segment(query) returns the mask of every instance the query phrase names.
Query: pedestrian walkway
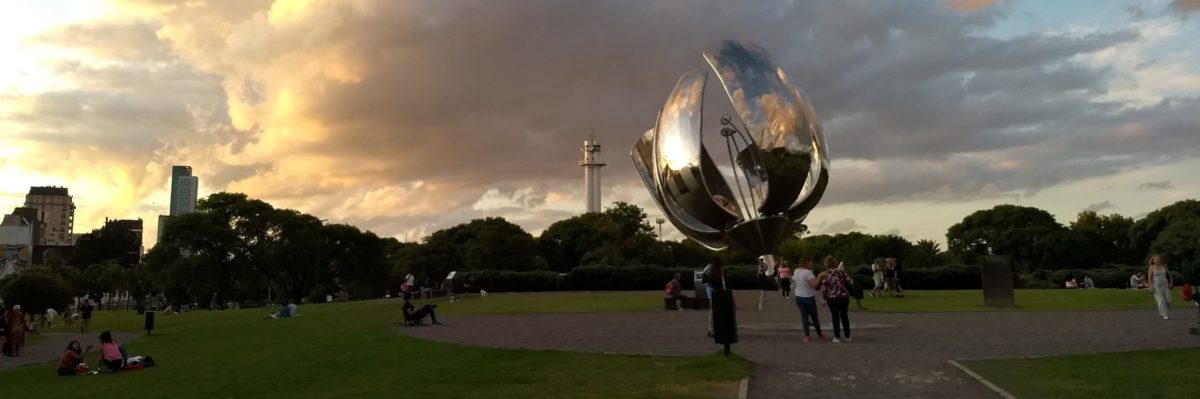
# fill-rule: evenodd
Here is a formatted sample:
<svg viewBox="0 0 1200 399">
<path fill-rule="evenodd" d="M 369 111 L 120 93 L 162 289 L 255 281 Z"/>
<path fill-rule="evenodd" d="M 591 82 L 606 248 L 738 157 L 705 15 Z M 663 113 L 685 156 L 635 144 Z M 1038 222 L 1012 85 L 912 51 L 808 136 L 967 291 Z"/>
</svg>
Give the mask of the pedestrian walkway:
<svg viewBox="0 0 1200 399">
<path fill-rule="evenodd" d="M 63 354 L 68 344 L 73 340 L 79 340 L 85 349 L 89 344 L 94 346 L 92 353 L 98 353 L 99 341 L 98 337 L 101 332 L 93 332 L 87 336 L 71 333 L 46 333 L 42 334 L 46 339 L 37 343 L 26 345 L 24 353 L 17 357 L 7 357 L 0 359 L 0 370 L 44 363 L 59 360 Z M 128 344 L 136 341 L 142 335 L 133 333 L 113 332 L 114 338 L 122 344 Z M 47 373 L 54 372 L 52 365 L 48 365 Z"/>
<path fill-rule="evenodd" d="M 740 327 L 738 343 L 731 349 L 754 363 L 750 387 L 750 398 L 780 398 L 800 393 L 808 397 L 996 397 L 994 393 L 947 362 L 952 359 L 999 358 L 1193 347 L 1200 345 L 1200 340 L 1186 332 L 1196 321 L 1182 311 L 1167 322 L 1156 317 L 1153 310 L 1095 311 L 934 313 L 874 313 L 851 310 L 851 319 L 856 325 L 872 327 L 853 330 L 853 343 L 801 342 L 801 332 L 789 327 L 799 319 L 798 310 L 788 301 L 767 301 L 762 312 L 754 310 L 756 295 L 742 291 L 737 299 L 742 308 L 736 313 Z M 483 346 L 616 353 L 674 355 L 698 355 L 714 353 L 721 348 L 705 336 L 707 317 L 704 311 L 674 312 L 500 315 L 443 317 L 450 328 L 411 328 L 400 332 L 426 339 Z M 833 338 L 828 311 L 823 310 L 820 317 L 827 336 Z"/>
</svg>

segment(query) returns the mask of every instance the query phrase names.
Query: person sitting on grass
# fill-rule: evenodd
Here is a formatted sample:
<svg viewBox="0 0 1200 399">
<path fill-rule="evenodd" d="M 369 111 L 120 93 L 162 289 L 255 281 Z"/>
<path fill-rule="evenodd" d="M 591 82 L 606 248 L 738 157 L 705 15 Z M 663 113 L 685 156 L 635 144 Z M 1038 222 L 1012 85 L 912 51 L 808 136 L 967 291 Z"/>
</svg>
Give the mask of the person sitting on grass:
<svg viewBox="0 0 1200 399">
<path fill-rule="evenodd" d="M 1089 276 L 1091 275 L 1085 275 L 1081 288 L 1088 289 L 1092 289 L 1096 288 L 1093 279 Z"/>
<path fill-rule="evenodd" d="M 411 293 L 405 292 L 403 295 L 403 299 L 404 303 L 402 308 L 404 315 L 405 322 L 410 325 L 415 325 L 420 323 L 424 317 L 428 316 L 431 320 L 433 325 L 440 325 L 435 314 L 435 309 L 437 305 L 429 304 L 425 304 L 419 309 L 414 306 L 410 301 L 412 296 Z"/>
<path fill-rule="evenodd" d="M 680 273 L 675 273 L 672 280 L 668 281 L 664 290 L 667 297 L 677 301 L 684 301 L 687 297 L 682 292 L 680 281 L 681 276 Z M 677 310 L 682 308 L 678 306 L 676 306 Z"/>
<path fill-rule="evenodd" d="M 118 341 L 113 339 L 110 331 L 104 331 L 99 335 L 100 345 L 100 363 L 106 371 L 111 373 L 119 371 L 124 367 L 126 355 L 122 350 Z"/>
<path fill-rule="evenodd" d="M 68 345 L 63 355 L 58 364 L 57 373 L 60 376 L 69 376 L 78 375 L 83 358 L 94 347 L 90 345 L 85 349 L 81 349 L 81 343 L 77 340 L 73 340 Z"/>
<path fill-rule="evenodd" d="M 1150 287 L 1146 281 L 1144 272 L 1139 272 L 1130 276 L 1130 289 L 1147 289 Z"/>
</svg>

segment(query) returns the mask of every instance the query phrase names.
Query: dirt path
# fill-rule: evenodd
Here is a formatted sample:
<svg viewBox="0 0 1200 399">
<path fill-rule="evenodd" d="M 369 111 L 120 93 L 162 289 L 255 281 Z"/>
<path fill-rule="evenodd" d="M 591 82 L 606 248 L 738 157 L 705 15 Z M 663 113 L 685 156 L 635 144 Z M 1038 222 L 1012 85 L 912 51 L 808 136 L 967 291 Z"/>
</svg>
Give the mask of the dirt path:
<svg viewBox="0 0 1200 399">
<path fill-rule="evenodd" d="M 996 397 L 992 392 L 948 364 L 948 360 L 1054 355 L 1200 346 L 1200 337 L 1187 335 L 1187 329 L 1195 324 L 1194 310 L 1175 310 L 1169 322 L 1156 318 L 1154 310 L 1058 312 L 886 313 L 851 312 L 851 321 L 874 328 L 856 330 L 853 343 L 801 343 L 797 310 L 791 302 L 769 297 L 763 312 L 754 311 L 749 291 L 738 296 L 739 339 L 733 350 L 752 361 L 754 369 L 750 389 L 750 398 L 781 398 L 799 393 L 809 397 Z M 705 334 L 707 320 L 705 311 L 662 312 L 607 314 L 539 314 L 487 316 L 442 316 L 445 326 L 404 328 L 400 332 L 427 339 L 485 346 L 618 353 L 682 355 L 709 354 L 720 349 Z M 827 310 L 820 315 L 827 336 L 832 337 Z"/>
</svg>

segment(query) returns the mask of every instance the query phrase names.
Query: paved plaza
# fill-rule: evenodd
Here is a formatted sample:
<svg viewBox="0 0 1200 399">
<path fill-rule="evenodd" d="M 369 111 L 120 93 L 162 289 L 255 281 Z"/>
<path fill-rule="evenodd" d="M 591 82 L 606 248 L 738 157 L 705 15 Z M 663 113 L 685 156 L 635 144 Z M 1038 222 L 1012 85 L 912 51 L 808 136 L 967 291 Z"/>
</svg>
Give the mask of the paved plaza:
<svg viewBox="0 0 1200 399">
<path fill-rule="evenodd" d="M 1022 357 L 1190 347 L 1200 346 L 1200 337 L 1188 335 L 1186 330 L 1195 324 L 1195 310 L 1174 310 L 1168 322 L 1157 318 L 1153 309 L 1126 311 L 1075 311 L 927 313 L 874 313 L 851 310 L 852 322 L 867 327 L 853 333 L 853 343 L 800 342 L 799 314 L 793 303 L 768 294 L 763 311 L 755 311 L 756 296 L 747 290 L 738 295 L 739 342 L 732 350 L 754 363 L 749 392 L 751 398 L 782 398 L 801 393 L 809 397 L 994 397 L 998 396 L 950 364 L 949 360 Z M 446 327 L 400 329 L 404 333 L 426 339 L 495 347 L 638 354 L 703 355 L 721 349 L 705 336 L 706 313 L 702 311 L 657 311 L 640 313 L 540 314 L 485 316 L 445 316 Z M 827 336 L 833 337 L 827 309 L 820 316 Z M 892 298 L 875 300 L 904 301 Z"/>
</svg>

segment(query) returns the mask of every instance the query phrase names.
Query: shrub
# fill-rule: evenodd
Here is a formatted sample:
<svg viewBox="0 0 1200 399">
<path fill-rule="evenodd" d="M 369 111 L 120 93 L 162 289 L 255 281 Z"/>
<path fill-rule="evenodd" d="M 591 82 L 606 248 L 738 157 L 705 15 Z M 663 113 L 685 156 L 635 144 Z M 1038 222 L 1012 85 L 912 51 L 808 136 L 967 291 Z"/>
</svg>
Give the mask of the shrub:
<svg viewBox="0 0 1200 399">
<path fill-rule="evenodd" d="M 25 314 L 42 314 L 49 308 L 64 310 L 71 299 L 71 295 L 66 286 L 53 271 L 42 267 L 37 267 L 32 269 L 6 277 L 0 291 L 0 295 L 6 306 L 21 305 Z"/>
</svg>

